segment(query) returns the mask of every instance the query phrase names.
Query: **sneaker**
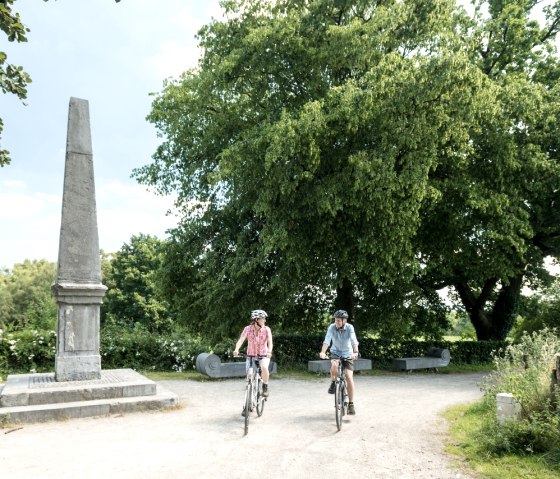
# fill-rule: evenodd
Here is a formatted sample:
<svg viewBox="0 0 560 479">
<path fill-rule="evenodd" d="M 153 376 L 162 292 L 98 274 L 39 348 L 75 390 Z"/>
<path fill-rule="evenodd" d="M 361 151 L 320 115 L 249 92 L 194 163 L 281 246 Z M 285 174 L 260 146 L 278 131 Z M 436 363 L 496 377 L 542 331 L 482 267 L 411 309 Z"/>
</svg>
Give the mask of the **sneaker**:
<svg viewBox="0 0 560 479">
<path fill-rule="evenodd" d="M 263 384 L 263 389 L 262 393 L 263 397 L 267 398 L 269 395 L 268 388 L 268 384 Z"/>
<path fill-rule="evenodd" d="M 241 416 L 244 417 L 245 417 L 246 413 L 246 411 L 244 407 L 241 413 Z"/>
<path fill-rule="evenodd" d="M 348 406 L 348 414 L 351 415 L 355 415 L 355 408 L 353 403 L 349 403 Z"/>
<path fill-rule="evenodd" d="M 332 381 L 330 386 L 328 390 L 329 395 L 330 394 L 334 394 L 335 392 L 335 383 L 336 382 Z"/>
</svg>

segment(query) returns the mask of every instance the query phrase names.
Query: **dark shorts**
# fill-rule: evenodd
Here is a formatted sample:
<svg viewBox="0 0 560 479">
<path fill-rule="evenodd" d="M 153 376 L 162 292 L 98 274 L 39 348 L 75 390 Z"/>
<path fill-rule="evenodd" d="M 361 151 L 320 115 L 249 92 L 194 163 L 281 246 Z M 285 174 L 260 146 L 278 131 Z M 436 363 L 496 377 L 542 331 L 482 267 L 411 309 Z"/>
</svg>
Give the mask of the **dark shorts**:
<svg viewBox="0 0 560 479">
<path fill-rule="evenodd" d="M 345 368 L 351 371 L 354 371 L 354 363 L 352 359 L 342 359 L 343 364 Z M 331 359 L 340 359 L 340 357 L 336 355 L 332 354 L 330 355 Z"/>
</svg>

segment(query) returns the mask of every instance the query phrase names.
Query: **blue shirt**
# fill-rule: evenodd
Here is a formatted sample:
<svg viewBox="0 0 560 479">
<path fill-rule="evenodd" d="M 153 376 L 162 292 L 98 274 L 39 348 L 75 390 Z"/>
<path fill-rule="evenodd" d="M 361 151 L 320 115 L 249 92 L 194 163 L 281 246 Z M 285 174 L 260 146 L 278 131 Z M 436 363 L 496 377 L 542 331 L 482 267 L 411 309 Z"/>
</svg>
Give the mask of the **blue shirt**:
<svg viewBox="0 0 560 479">
<path fill-rule="evenodd" d="M 335 322 L 328 327 L 324 342 L 324 344 L 330 345 L 330 353 L 340 357 L 350 357 L 353 352 L 352 346 L 359 345 L 353 325 L 347 323 L 341 330 L 337 330 Z"/>
</svg>

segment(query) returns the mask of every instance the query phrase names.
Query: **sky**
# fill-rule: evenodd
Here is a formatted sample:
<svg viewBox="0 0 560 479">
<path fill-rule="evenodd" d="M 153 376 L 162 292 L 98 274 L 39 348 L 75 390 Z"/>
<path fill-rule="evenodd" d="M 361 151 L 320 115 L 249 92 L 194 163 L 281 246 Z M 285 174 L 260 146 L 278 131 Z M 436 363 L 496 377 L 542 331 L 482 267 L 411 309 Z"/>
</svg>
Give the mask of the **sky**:
<svg viewBox="0 0 560 479">
<path fill-rule="evenodd" d="M 69 99 L 73 97 L 89 100 L 98 226 L 100 248 L 109 253 L 117 251 L 135 235 L 142 233 L 165 239 L 167 229 L 176 225 L 176 217 L 166 214 L 173 205 L 173 198 L 157 196 L 131 177 L 132 169 L 148 164 L 160 141 L 154 126 L 146 121 L 153 99 L 149 94 L 162 91 L 164 80 L 196 66 L 200 53 L 195 36 L 199 28 L 222 15 L 218 0 L 121 0 L 120 4 L 112 0 L 17 0 L 12 8 L 30 30 L 25 43 L 12 43 L 0 32 L 0 50 L 8 53 L 7 63 L 23 66 L 32 79 L 25 104 L 14 95 L 0 93 L 0 116 L 4 122 L 0 148 L 9 150 L 12 163 L 0 169 L 0 268 L 9 268 L 28 259 L 45 259 L 56 263 L 58 254 Z"/>
</svg>

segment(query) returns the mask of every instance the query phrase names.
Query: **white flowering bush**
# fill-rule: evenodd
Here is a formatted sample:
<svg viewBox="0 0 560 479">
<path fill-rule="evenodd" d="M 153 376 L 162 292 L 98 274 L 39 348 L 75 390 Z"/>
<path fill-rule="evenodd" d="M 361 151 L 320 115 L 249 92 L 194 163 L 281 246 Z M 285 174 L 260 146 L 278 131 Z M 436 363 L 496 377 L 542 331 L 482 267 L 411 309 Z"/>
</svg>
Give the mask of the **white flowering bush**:
<svg viewBox="0 0 560 479">
<path fill-rule="evenodd" d="M 49 370 L 53 368 L 56 349 L 56 332 L 52 330 L 47 330 L 29 329 L 22 331 L 7 332 L 0 329 L 0 379 L 10 373 L 25 373 Z"/>
<path fill-rule="evenodd" d="M 174 371 L 179 372 L 194 369 L 197 355 L 202 352 L 208 351 L 208 347 L 198 338 L 193 338 L 179 331 L 166 335 L 160 335 L 152 333 L 137 323 L 132 329 L 124 328 L 114 324 L 106 324 L 102 329 L 100 350 L 103 368 L 119 368 L 126 367 L 141 370 Z"/>
</svg>

